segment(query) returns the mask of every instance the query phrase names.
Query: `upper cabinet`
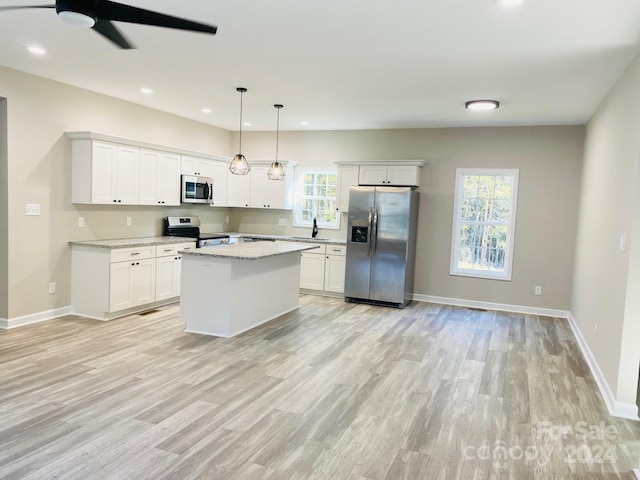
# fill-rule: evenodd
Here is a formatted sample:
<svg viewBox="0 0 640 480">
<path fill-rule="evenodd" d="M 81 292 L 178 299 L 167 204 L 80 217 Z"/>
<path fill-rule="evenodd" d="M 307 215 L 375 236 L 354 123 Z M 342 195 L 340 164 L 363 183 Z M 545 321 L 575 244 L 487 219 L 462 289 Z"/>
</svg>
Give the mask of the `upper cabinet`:
<svg viewBox="0 0 640 480">
<path fill-rule="evenodd" d="M 186 155 L 181 155 L 181 173 L 187 175 L 193 175 L 205 177 L 211 177 L 211 167 L 212 161 L 208 159 L 197 157 L 190 156 Z"/>
<path fill-rule="evenodd" d="M 337 171 L 337 187 L 336 210 L 344 213 L 349 211 L 349 190 L 351 186 L 357 186 L 359 179 L 359 166 L 338 166 Z"/>
<path fill-rule="evenodd" d="M 138 200 L 139 148 L 87 139 L 72 141 L 72 203 L 101 204 L 121 204 L 136 205 Z"/>
<path fill-rule="evenodd" d="M 91 132 L 66 132 L 71 141 L 72 169 L 72 203 L 95 204 L 178 206 L 181 200 L 180 183 L 180 173 L 214 178 L 213 206 L 227 206 L 227 174 L 228 160 L 224 157 L 190 152 L 176 148 L 146 143 L 140 141 Z"/>
<path fill-rule="evenodd" d="M 285 167 L 286 175 L 284 181 L 270 180 L 266 175 L 271 162 L 251 162 L 251 172 L 247 175 L 235 175 L 228 171 L 227 176 L 228 183 L 227 190 L 227 206 L 240 207 L 282 209 L 292 209 L 293 172 L 296 162 L 282 162 Z"/>
<path fill-rule="evenodd" d="M 141 205 L 167 205 L 176 206 L 180 204 L 180 155 L 166 152 L 146 149 L 140 149 L 139 164 L 139 180 L 138 203 Z"/>
<path fill-rule="evenodd" d="M 419 186 L 420 182 L 420 171 L 418 166 L 402 165 L 361 165 L 359 168 L 359 185 L 380 185 L 403 186 Z"/>
</svg>

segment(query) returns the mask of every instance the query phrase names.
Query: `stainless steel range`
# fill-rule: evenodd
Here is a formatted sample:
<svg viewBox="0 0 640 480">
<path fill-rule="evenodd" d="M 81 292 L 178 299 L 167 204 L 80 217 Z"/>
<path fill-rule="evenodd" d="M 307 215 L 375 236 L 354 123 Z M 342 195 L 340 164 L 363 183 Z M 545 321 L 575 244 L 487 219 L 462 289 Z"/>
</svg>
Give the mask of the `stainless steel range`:
<svg viewBox="0 0 640 480">
<path fill-rule="evenodd" d="M 200 216 L 192 216 L 178 217 L 170 216 L 163 219 L 163 235 L 168 236 L 177 236 L 197 239 L 197 248 L 224 245 L 229 244 L 229 235 L 217 233 L 202 233 L 200 230 Z"/>
</svg>

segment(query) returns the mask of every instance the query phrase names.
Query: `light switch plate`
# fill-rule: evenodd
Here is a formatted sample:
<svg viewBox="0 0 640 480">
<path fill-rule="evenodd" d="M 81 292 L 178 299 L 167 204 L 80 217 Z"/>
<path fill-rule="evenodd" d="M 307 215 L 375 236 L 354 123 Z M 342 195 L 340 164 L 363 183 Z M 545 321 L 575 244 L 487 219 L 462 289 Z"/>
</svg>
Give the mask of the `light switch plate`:
<svg viewBox="0 0 640 480">
<path fill-rule="evenodd" d="M 285 218 L 280 218 L 278 224 L 280 226 L 287 226 L 288 224 L 288 220 Z"/>
<path fill-rule="evenodd" d="M 25 214 L 28 216 L 39 216 L 40 214 L 40 204 L 26 204 L 26 210 Z"/>
<path fill-rule="evenodd" d="M 79 228 L 85 227 L 85 221 L 84 217 L 78 217 L 78 227 L 81 227 Z"/>
</svg>

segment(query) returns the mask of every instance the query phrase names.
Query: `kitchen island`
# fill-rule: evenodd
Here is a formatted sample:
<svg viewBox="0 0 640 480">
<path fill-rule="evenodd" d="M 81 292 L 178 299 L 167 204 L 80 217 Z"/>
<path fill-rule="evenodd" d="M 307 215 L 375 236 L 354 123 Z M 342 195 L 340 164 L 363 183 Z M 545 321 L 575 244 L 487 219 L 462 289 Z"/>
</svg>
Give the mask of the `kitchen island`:
<svg viewBox="0 0 640 480">
<path fill-rule="evenodd" d="M 317 248 L 316 244 L 270 241 L 204 248 L 182 252 L 182 280 L 180 316 L 187 332 L 224 337 L 234 336 L 264 323 L 297 308 L 299 295 L 300 261 L 300 252 Z"/>
</svg>

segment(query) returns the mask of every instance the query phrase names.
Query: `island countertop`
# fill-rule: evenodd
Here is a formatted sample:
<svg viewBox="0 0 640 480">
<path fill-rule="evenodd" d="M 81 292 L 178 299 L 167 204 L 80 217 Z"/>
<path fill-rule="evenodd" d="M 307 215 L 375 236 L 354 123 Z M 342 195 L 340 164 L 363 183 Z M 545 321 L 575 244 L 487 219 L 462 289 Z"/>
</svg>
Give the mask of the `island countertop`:
<svg viewBox="0 0 640 480">
<path fill-rule="evenodd" d="M 198 238 L 193 238 L 169 236 L 161 236 L 157 237 L 146 237 L 119 239 L 97 240 L 75 241 L 68 242 L 72 246 L 84 246 L 111 249 L 131 248 L 155 245 L 163 245 L 196 242 Z"/>
<path fill-rule="evenodd" d="M 318 245 L 307 244 L 298 242 L 286 242 L 277 241 L 273 242 L 242 243 L 225 246 L 204 247 L 199 249 L 179 252 L 183 255 L 188 256 L 198 256 L 244 260 L 253 260 L 309 250 L 318 248 Z"/>
</svg>

